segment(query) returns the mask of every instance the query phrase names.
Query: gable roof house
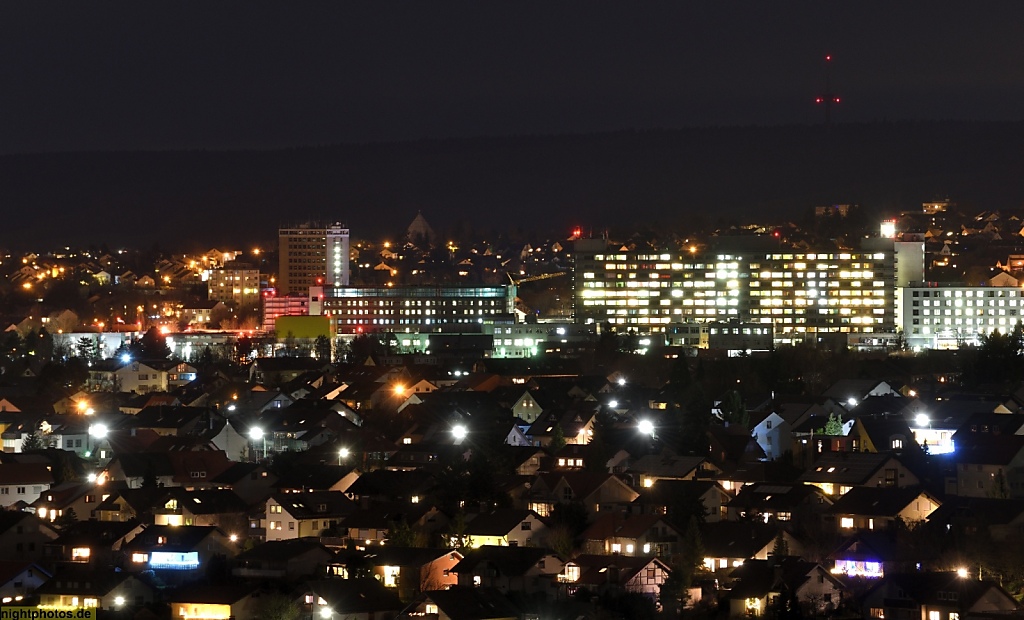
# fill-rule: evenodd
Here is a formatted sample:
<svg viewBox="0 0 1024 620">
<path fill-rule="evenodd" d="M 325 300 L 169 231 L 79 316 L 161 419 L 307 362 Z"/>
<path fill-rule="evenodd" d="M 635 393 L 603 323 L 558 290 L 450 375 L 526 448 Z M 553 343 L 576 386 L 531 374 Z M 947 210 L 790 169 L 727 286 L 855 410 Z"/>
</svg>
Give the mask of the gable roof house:
<svg viewBox="0 0 1024 620">
<path fill-rule="evenodd" d="M 51 573 L 33 562 L 0 560 L 0 600 L 6 600 L 18 604 L 44 583 L 51 578 Z"/>
<path fill-rule="evenodd" d="M 768 615 L 771 607 L 781 602 L 795 600 L 803 612 L 809 617 L 815 617 L 836 609 L 841 603 L 846 587 L 819 564 L 791 557 L 763 560 L 749 560 L 734 570 L 730 577 L 734 580 L 729 591 L 729 617 Z"/>
<path fill-rule="evenodd" d="M 478 515 L 467 523 L 465 531 L 470 547 L 480 547 L 485 545 L 498 546 L 533 546 L 546 539 L 547 526 L 533 510 L 505 509 L 498 509 L 490 513 Z"/>
<path fill-rule="evenodd" d="M 612 554 L 620 554 L 628 556 L 645 556 L 670 557 L 677 551 L 677 543 L 683 537 L 678 529 L 659 515 L 644 514 L 636 515 L 611 511 L 598 517 L 582 534 L 584 553 L 605 555 Z"/>
<path fill-rule="evenodd" d="M 125 570 L 136 572 L 151 570 L 164 581 L 171 583 L 181 583 L 195 580 L 202 576 L 210 561 L 217 557 L 229 559 L 238 554 L 238 547 L 227 535 L 218 528 L 210 526 L 169 526 L 151 525 L 122 547 L 128 558 Z"/>
<path fill-rule="evenodd" d="M 636 513 L 662 515 L 674 522 L 681 520 L 686 521 L 693 512 L 693 506 L 702 506 L 705 512 L 705 522 L 717 522 L 727 516 L 726 507 L 733 497 L 715 480 L 677 480 L 661 479 L 649 487 L 641 487 L 639 497 L 630 505 L 630 510 Z"/>
<path fill-rule="evenodd" d="M 735 521 L 746 519 L 756 519 L 766 521 L 792 521 L 796 526 L 818 524 L 833 502 L 832 498 L 824 493 L 819 487 L 810 484 L 798 483 L 755 482 L 741 488 L 738 494 L 727 505 L 729 519 Z"/>
<path fill-rule="evenodd" d="M 265 542 L 239 554 L 233 559 L 232 576 L 248 579 L 262 579 L 291 580 L 323 574 L 325 568 L 334 557 L 334 553 L 315 540 L 309 539 L 292 539 Z"/>
<path fill-rule="evenodd" d="M 520 620 L 522 611 L 496 588 L 456 586 L 448 589 L 424 591 L 403 609 L 399 617 L 408 618 L 425 616 L 443 620 Z"/>
<path fill-rule="evenodd" d="M 46 555 L 50 561 L 63 562 L 90 563 L 96 566 L 115 565 L 121 548 L 145 529 L 138 521 L 108 522 L 90 520 L 76 522 L 66 527 L 57 539 L 45 545 Z"/>
<path fill-rule="evenodd" d="M 919 485 L 921 480 L 898 459 L 889 453 L 844 452 L 825 452 L 798 480 L 817 486 L 830 496 L 840 496 L 856 486 L 872 487 L 902 487 Z"/>
<path fill-rule="evenodd" d="M 714 572 L 728 571 L 742 565 L 749 559 L 768 559 L 772 552 L 779 532 L 781 531 L 791 553 L 798 555 L 803 546 L 786 530 L 780 530 L 773 526 L 751 521 L 735 522 L 724 521 L 705 525 L 702 531 L 702 540 L 705 552 L 704 565 L 707 570 Z"/>
<path fill-rule="evenodd" d="M 31 503 L 37 500 L 42 493 L 50 488 L 54 481 L 51 466 L 43 463 L 2 463 L 0 467 L 0 507 L 8 507 L 18 502 Z"/>
<path fill-rule="evenodd" d="M 955 572 L 915 572 L 903 574 L 887 575 L 863 597 L 863 613 L 865 618 L 938 618 L 942 620 L 954 618 L 991 617 L 998 614 L 1005 615 L 1020 611 L 1020 604 L 1005 590 L 993 581 L 959 577 Z"/>
<path fill-rule="evenodd" d="M 837 525 L 841 530 L 860 529 L 884 529 L 892 527 L 898 522 L 907 523 L 919 523 L 925 521 L 941 503 L 930 493 L 918 487 L 886 488 L 856 487 L 837 499 L 828 511 L 828 522 L 834 529 Z"/>
<path fill-rule="evenodd" d="M 616 592 L 628 592 L 640 594 L 656 600 L 659 595 L 660 588 L 671 572 L 667 565 L 660 559 L 648 556 L 597 555 L 582 554 L 565 563 L 561 581 L 566 584 L 566 593 L 572 596 L 581 586 L 593 593 Z"/>
<path fill-rule="evenodd" d="M 504 593 L 519 592 L 529 594 L 542 593 L 554 596 L 558 588 L 557 578 L 563 571 L 565 562 L 551 550 L 538 547 L 513 547 L 488 545 L 466 551 L 465 557 L 451 570 L 458 576 L 458 585 L 463 586 L 493 587 Z"/>
<path fill-rule="evenodd" d="M 57 572 L 52 579 L 41 586 L 36 591 L 40 606 L 50 608 L 92 607 L 102 610 L 119 610 L 125 608 L 139 608 L 154 601 L 154 589 L 148 582 L 127 571 L 120 571 L 112 567 L 68 566 Z"/>
<path fill-rule="evenodd" d="M 549 515 L 555 504 L 577 501 L 581 502 L 590 514 L 594 515 L 603 510 L 622 510 L 639 496 L 639 493 L 631 488 L 617 476 L 610 474 L 576 471 L 541 474 L 535 478 L 529 491 L 519 498 L 520 507 L 530 509 L 542 517 Z"/>
<path fill-rule="evenodd" d="M 404 605 L 394 591 L 384 586 L 378 580 L 371 577 L 348 579 L 332 579 L 308 581 L 302 586 L 302 617 L 315 618 L 340 616 L 347 620 L 380 620 L 397 617 Z M 324 609 L 331 610 L 325 613 Z"/>
<path fill-rule="evenodd" d="M 322 531 L 339 524 L 356 509 L 357 505 L 342 492 L 332 491 L 314 491 L 302 493 L 276 493 L 267 500 L 265 517 L 267 526 L 266 537 L 267 541 L 301 538 L 309 536 L 320 536 Z"/>
</svg>

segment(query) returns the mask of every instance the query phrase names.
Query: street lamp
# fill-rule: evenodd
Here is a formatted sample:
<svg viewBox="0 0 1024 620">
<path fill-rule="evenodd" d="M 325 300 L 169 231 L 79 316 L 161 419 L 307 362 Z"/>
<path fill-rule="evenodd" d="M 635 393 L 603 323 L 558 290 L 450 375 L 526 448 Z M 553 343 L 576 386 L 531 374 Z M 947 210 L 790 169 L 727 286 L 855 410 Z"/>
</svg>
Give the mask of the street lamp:
<svg viewBox="0 0 1024 620">
<path fill-rule="evenodd" d="M 262 440 L 263 446 L 263 458 L 266 459 L 267 457 L 266 438 L 265 434 L 263 430 L 257 427 L 252 427 L 249 432 L 249 436 L 254 442 Z"/>
<path fill-rule="evenodd" d="M 655 433 L 655 428 L 653 422 L 650 420 L 645 419 L 639 421 L 638 426 L 638 430 L 642 433 L 653 437 Z"/>
<path fill-rule="evenodd" d="M 350 453 L 349 449 L 344 447 L 339 450 L 339 467 L 342 463 L 342 459 L 347 459 Z"/>
<path fill-rule="evenodd" d="M 452 434 L 454 438 L 460 442 L 465 439 L 468 433 L 467 428 L 463 425 L 459 424 L 452 428 Z"/>
<path fill-rule="evenodd" d="M 330 608 L 325 606 L 321 608 L 319 614 L 322 619 L 328 620 L 333 616 L 333 612 Z"/>
</svg>

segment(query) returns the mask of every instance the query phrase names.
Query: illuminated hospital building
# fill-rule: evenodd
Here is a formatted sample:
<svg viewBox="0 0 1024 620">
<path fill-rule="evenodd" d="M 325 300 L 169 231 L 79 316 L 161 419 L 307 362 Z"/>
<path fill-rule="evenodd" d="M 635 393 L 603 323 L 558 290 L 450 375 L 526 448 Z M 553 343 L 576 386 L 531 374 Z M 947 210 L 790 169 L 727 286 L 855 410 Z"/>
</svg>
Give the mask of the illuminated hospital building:
<svg viewBox="0 0 1024 620">
<path fill-rule="evenodd" d="M 574 285 L 574 310 L 576 323 L 608 325 L 617 332 L 633 331 L 644 334 L 670 332 L 672 324 L 696 322 L 735 322 L 773 327 L 776 345 L 838 337 L 845 333 L 850 341 L 879 344 L 893 339 L 896 328 L 897 286 L 923 279 L 923 242 L 906 243 L 885 238 L 864 239 L 861 249 L 816 251 L 784 248 L 772 237 L 723 237 L 703 252 L 632 251 L 609 246 L 605 240 L 589 239 L 578 241 L 575 248 Z"/>
</svg>

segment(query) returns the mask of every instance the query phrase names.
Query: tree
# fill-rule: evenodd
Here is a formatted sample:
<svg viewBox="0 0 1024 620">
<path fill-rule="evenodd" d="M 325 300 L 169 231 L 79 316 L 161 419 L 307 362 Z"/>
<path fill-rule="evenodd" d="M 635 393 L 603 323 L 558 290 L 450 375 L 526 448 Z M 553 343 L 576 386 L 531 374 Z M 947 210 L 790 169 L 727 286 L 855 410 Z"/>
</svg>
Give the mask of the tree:
<svg viewBox="0 0 1024 620">
<path fill-rule="evenodd" d="M 556 422 L 553 430 L 551 439 L 547 449 L 553 454 L 565 447 L 566 441 L 561 425 Z"/>
<path fill-rule="evenodd" d="M 449 524 L 446 543 L 452 548 L 461 550 L 466 548 L 469 543 L 469 537 L 466 533 L 467 529 L 467 524 L 464 511 L 459 510 Z"/>
<path fill-rule="evenodd" d="M 1010 496 L 1009 488 L 1002 468 L 999 468 L 994 477 L 992 487 L 988 490 L 988 495 L 993 498 L 1000 499 L 1008 499 Z"/>
<path fill-rule="evenodd" d="M 401 547 L 417 547 L 417 534 L 403 517 L 390 523 L 387 540 L 388 546 Z"/>
<path fill-rule="evenodd" d="M 46 447 L 41 434 L 38 429 L 35 429 L 27 434 L 22 443 L 22 452 L 38 450 L 44 449 Z"/>
<path fill-rule="evenodd" d="M 130 352 L 134 359 L 164 359 L 169 358 L 172 352 L 166 343 L 166 338 L 158 331 L 156 327 L 150 327 L 143 335 L 142 337 L 131 346 Z"/>
<path fill-rule="evenodd" d="M 60 514 L 54 521 L 54 526 L 60 530 L 64 530 L 78 522 L 78 517 L 73 507 L 69 507 Z"/>
<path fill-rule="evenodd" d="M 329 362 L 332 360 L 332 348 L 330 339 L 326 336 L 321 334 L 322 335 L 317 336 L 313 344 L 314 353 L 316 358 L 322 360 Z"/>
<path fill-rule="evenodd" d="M 97 343 L 94 339 L 87 336 L 83 336 L 78 341 L 75 346 L 77 356 L 89 362 L 95 362 L 99 357 Z"/>
<path fill-rule="evenodd" d="M 783 557 L 789 555 L 788 543 L 785 538 L 785 531 L 780 528 L 777 534 L 773 547 L 772 553 L 773 557 Z"/>
<path fill-rule="evenodd" d="M 723 422 L 730 424 L 734 424 L 745 427 L 749 425 L 749 416 L 741 395 L 735 390 L 730 390 L 723 395 L 723 398 L 719 406 L 721 413 Z"/>
<path fill-rule="evenodd" d="M 297 601 L 287 596 L 280 594 L 273 594 L 261 598 L 259 607 L 258 620 L 296 620 L 301 613 L 301 609 Z"/>
<path fill-rule="evenodd" d="M 841 415 L 836 413 L 833 410 L 830 414 L 823 431 L 825 435 L 832 436 L 839 436 L 843 435 L 844 425 Z"/>
</svg>

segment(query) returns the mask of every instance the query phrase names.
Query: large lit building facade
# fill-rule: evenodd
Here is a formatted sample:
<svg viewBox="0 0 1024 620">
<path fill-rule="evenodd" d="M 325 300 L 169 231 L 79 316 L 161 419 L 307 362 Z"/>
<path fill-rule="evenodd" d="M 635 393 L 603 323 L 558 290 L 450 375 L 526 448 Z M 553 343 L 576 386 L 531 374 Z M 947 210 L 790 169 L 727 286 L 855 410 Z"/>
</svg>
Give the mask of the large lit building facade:
<svg viewBox="0 0 1024 620">
<path fill-rule="evenodd" d="M 893 239 L 865 239 L 861 250 L 852 251 L 800 251 L 781 248 L 775 239 L 764 237 L 721 238 L 716 246 L 704 252 L 635 252 L 611 248 L 602 240 L 582 240 L 576 243 L 574 271 L 574 311 L 576 323 L 608 324 L 617 331 L 633 330 L 639 333 L 662 333 L 671 323 L 729 321 L 772 326 L 776 344 L 800 342 L 826 334 L 891 333 L 895 331 L 894 295 L 896 281 Z"/>
<path fill-rule="evenodd" d="M 978 345 L 981 335 L 994 332 L 1009 333 L 1024 315 L 1024 291 L 1015 286 L 967 286 L 955 284 L 916 283 L 901 290 L 904 300 L 901 323 L 907 346 L 914 349 L 955 349 L 965 345 Z"/>
<path fill-rule="evenodd" d="M 435 331 L 446 326 L 477 325 L 500 318 L 511 318 L 514 312 L 515 287 L 507 285 L 495 286 L 388 286 L 323 287 L 322 297 L 316 289 L 312 290 L 310 313 L 329 315 L 338 335 L 374 332 L 410 333 Z"/>
<path fill-rule="evenodd" d="M 235 308 L 255 306 L 259 304 L 261 294 L 259 270 L 251 266 L 229 263 L 227 267 L 211 270 L 208 281 L 208 299 L 232 304 Z"/>
<path fill-rule="evenodd" d="M 296 294 L 306 295 L 310 286 L 336 285 L 347 286 L 350 281 L 350 250 L 349 229 L 338 223 L 326 224 L 313 222 L 279 229 L 279 270 L 276 283 L 279 294 L 284 295 Z"/>
</svg>

